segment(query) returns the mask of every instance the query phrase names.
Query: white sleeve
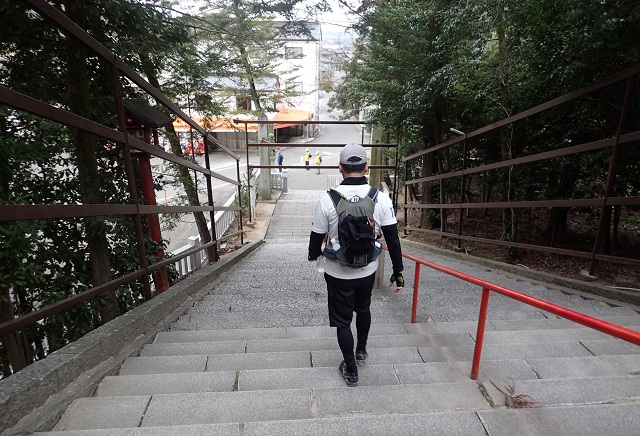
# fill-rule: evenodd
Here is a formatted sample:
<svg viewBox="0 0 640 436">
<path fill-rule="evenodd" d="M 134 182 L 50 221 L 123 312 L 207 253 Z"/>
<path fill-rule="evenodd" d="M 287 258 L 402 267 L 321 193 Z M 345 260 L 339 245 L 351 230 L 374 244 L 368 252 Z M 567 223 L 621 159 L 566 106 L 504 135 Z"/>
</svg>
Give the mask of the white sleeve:
<svg viewBox="0 0 640 436">
<path fill-rule="evenodd" d="M 397 220 L 393 206 L 393 203 L 388 195 L 382 192 L 380 192 L 378 196 L 378 200 L 374 214 L 374 219 L 380 227 L 395 224 L 397 223 Z"/>
<path fill-rule="evenodd" d="M 313 218 L 311 229 L 314 233 L 324 234 L 328 233 L 329 227 L 329 221 L 326 214 L 326 209 L 323 205 L 323 201 L 325 200 L 325 197 L 321 197 L 316 205 L 315 212 Z"/>
</svg>

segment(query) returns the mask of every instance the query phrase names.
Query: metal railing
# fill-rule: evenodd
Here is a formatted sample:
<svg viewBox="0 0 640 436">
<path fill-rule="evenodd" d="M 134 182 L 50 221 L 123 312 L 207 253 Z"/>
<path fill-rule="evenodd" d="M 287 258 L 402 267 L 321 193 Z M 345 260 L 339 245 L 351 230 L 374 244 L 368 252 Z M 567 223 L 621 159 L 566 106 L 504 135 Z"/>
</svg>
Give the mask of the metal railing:
<svg viewBox="0 0 640 436">
<path fill-rule="evenodd" d="M 208 258 L 203 251 L 196 252 L 187 257 L 181 257 L 180 255 L 188 251 L 198 248 L 202 246 L 200 235 L 189 236 L 187 244 L 171 252 L 169 256 L 179 259 L 173 264 L 178 274 L 178 278 L 182 278 L 194 271 L 201 268 L 208 263 Z M 217 211 L 214 218 L 214 226 L 209 225 L 209 231 L 213 232 L 215 228 L 216 240 L 221 240 L 224 234 L 231 226 L 236 219 L 236 215 L 234 211 L 227 209 Z M 235 193 L 225 203 L 223 207 L 228 208 L 232 206 L 237 197 Z"/>
<path fill-rule="evenodd" d="M 307 148 L 309 144 L 257 142 L 253 143 L 249 141 L 249 130 L 248 125 L 253 124 L 265 126 L 278 124 L 278 121 L 258 120 L 246 120 L 234 119 L 235 123 L 245 125 L 245 133 L 247 145 L 246 152 L 246 162 L 249 174 L 252 169 L 278 169 L 287 170 L 294 169 L 303 170 L 308 168 L 306 166 L 292 165 L 257 165 L 249 163 L 249 147 L 268 148 Z M 369 170 L 393 170 L 393 181 L 398 180 L 399 156 L 398 143 L 380 143 L 370 144 L 364 143 L 364 131 L 363 129 L 361 144 L 364 147 L 379 148 L 390 148 L 395 149 L 394 165 L 377 164 L 373 161 L 369 165 Z M 366 125 L 370 122 L 350 120 L 335 121 L 313 120 L 305 120 L 303 121 L 287 121 L 286 123 L 290 125 L 354 125 Z M 313 142 L 315 148 L 342 148 L 345 144 L 334 144 Z M 398 195 L 397 182 L 394 182 L 392 199 L 395 209 L 397 210 Z M 320 168 L 325 169 L 338 169 L 338 165 L 321 165 Z M 250 211 L 249 220 L 251 220 L 251 209 Z"/>
<path fill-rule="evenodd" d="M 415 267 L 413 287 L 413 297 L 411 319 L 412 323 L 416 323 L 420 277 L 420 267 L 423 265 L 481 287 L 482 293 L 471 374 L 472 380 L 477 380 L 480 363 L 490 295 L 492 291 L 523 303 L 554 314 L 561 317 L 634 344 L 640 345 L 640 332 L 635 331 L 549 302 L 474 277 L 408 254 L 403 253 L 403 257 L 415 262 Z"/>
<path fill-rule="evenodd" d="M 640 143 L 640 131 L 630 131 L 630 126 L 638 124 L 630 113 L 638 103 L 636 80 L 640 74 L 640 63 L 592 85 L 575 91 L 491 124 L 466 133 L 453 128 L 449 129 L 458 136 L 402 158 L 405 165 L 405 192 L 404 215 L 405 235 L 409 231 L 428 233 L 456 240 L 459 249 L 463 240 L 506 247 L 532 250 L 590 260 L 590 274 L 594 274 L 599 261 L 640 266 L 640 259 L 632 253 L 618 255 L 604 254 L 605 237 L 610 230 L 611 210 L 615 207 L 640 207 L 640 196 L 628 190 L 615 188 L 618 167 L 625 157 L 624 153 Z M 534 165 L 554 159 L 576 158 L 602 150 L 611 151 L 607 166 L 605 161 L 600 172 L 592 176 L 603 181 L 603 192 L 593 192 L 592 198 L 551 198 L 539 199 L 535 192 L 514 202 L 509 194 L 503 193 L 503 202 L 484 198 L 479 202 L 471 201 L 468 194 L 472 176 L 478 180 L 499 170 L 510 176 L 514 169 L 539 172 Z M 500 209 L 514 215 L 513 220 L 517 219 L 516 212 L 535 209 L 588 208 L 599 214 L 597 230 L 590 251 L 558 247 L 552 235 L 548 246 L 519 240 L 502 240 L 500 234 L 481 236 L 463 233 L 465 211 L 474 210 Z M 524 146 L 519 155 L 502 156 L 495 162 L 487 162 L 478 158 L 478 149 L 487 149 L 487 144 L 495 143 L 495 148 L 501 150 L 500 135 L 508 135 L 511 128 L 518 128 L 524 121 L 536 122 L 532 117 L 539 116 L 568 103 L 585 104 L 602 100 L 598 93 L 607 93 L 607 112 L 611 113 L 617 107 L 620 112 L 609 115 L 613 120 L 610 131 L 597 130 L 597 136 L 592 135 L 591 142 L 578 143 L 570 137 L 548 144 L 547 151 L 538 151 L 528 155 Z M 421 210 L 440 211 L 441 229 L 428 229 L 409 225 L 408 210 Z M 417 193 L 418 188 L 430 183 L 440 183 L 440 194 L 434 194 L 434 202 L 427 202 L 424 193 L 421 203 L 410 199 L 410 191 Z M 441 164 L 437 172 L 430 168 L 417 177 L 412 174 L 427 156 L 437 156 L 450 162 L 448 170 Z M 447 215 L 449 211 L 457 213 L 454 231 L 447 231 Z M 447 182 L 456 194 L 444 194 Z M 541 122 L 536 130 L 544 132 L 548 127 Z M 516 138 L 516 142 L 527 143 L 528 138 Z M 496 220 L 495 216 L 486 219 Z"/>
<path fill-rule="evenodd" d="M 87 289 L 60 301 L 25 314 L 0 324 L 0 338 L 108 292 L 112 293 L 120 286 L 141 279 L 145 302 L 154 296 L 150 278 L 153 273 L 185 258 L 196 255 L 204 250 L 213 250 L 213 261 L 217 260 L 217 246 L 223 239 L 214 231 L 210 242 L 184 251 L 180 254 L 150 265 L 145 247 L 142 221 L 145 216 L 172 213 L 207 212 L 211 215 L 209 221 L 215 226 L 214 213 L 221 211 L 240 215 L 240 230 L 224 239 L 240 236 L 242 244 L 242 206 L 214 207 L 211 179 L 215 178 L 237 187 L 241 203 L 240 163 L 237 156 L 221 144 L 210 134 L 115 54 L 106 48 L 52 5 L 44 0 L 24 0 L 27 5 L 69 38 L 75 38 L 97 59 L 105 65 L 110 73 L 116 126 L 104 125 L 64 109 L 58 104 L 40 100 L 0 85 L 0 104 L 35 115 L 62 125 L 95 135 L 113 144 L 117 143 L 123 146 L 122 156 L 126 172 L 129 198 L 127 204 L 46 204 L 0 205 L 0 222 L 31 220 L 71 219 L 85 217 L 131 216 L 135 223 L 139 267 L 134 271 L 94 286 L 87 285 Z M 204 166 L 164 151 L 158 144 L 152 144 L 142 141 L 127 133 L 127 125 L 121 84 L 127 81 L 137 87 L 138 92 L 155 101 L 167 111 L 187 123 L 192 130 L 204 138 Z M 187 168 L 205 177 L 206 181 L 208 200 L 206 205 L 167 206 L 155 205 L 155 201 L 141 201 L 134 169 L 132 153 L 134 149 L 141 152 Z M 222 150 L 235 160 L 237 176 L 235 180 L 210 170 L 209 154 L 210 146 Z"/>
</svg>

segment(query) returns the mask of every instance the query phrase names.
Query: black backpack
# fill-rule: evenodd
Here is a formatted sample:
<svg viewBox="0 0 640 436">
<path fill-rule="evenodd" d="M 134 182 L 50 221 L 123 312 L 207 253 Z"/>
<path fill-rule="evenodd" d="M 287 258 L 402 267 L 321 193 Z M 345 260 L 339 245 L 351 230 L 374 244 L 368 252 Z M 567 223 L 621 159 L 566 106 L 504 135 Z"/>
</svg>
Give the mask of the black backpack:
<svg viewBox="0 0 640 436">
<path fill-rule="evenodd" d="M 345 196 L 332 187 L 328 192 L 338 213 L 338 240 L 340 247 L 336 250 L 332 247 L 325 247 L 323 253 L 326 258 L 336 260 L 344 267 L 362 268 L 375 260 L 381 252 L 381 247 L 376 242 L 375 224 L 373 217 L 379 191 L 375 188 L 371 188 L 365 198 L 353 197 L 350 202 Z"/>
</svg>

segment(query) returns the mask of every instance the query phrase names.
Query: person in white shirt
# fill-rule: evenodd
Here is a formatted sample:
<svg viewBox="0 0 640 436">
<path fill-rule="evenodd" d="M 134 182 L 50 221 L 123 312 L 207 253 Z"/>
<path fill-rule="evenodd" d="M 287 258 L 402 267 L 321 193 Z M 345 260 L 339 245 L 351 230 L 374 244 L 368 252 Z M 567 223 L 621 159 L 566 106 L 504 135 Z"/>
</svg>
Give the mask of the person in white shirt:
<svg viewBox="0 0 640 436">
<path fill-rule="evenodd" d="M 378 263 L 377 258 L 363 268 L 344 267 L 335 260 L 326 259 L 324 277 L 327 284 L 330 327 L 337 327 L 337 339 L 344 359 L 339 366 L 339 370 L 348 386 L 356 386 L 358 381 L 357 364 L 363 364 L 368 356 L 366 345 L 371 322 L 370 302 Z M 396 284 L 395 292 L 401 291 L 404 285 L 402 255 L 393 203 L 387 194 L 378 191 L 373 216 L 376 234 L 383 233 L 393 267 L 393 273 L 390 279 L 390 285 Z M 357 144 L 347 144 L 340 152 L 339 169 L 344 179 L 336 189 L 351 202 L 367 196 L 371 188 L 368 184 L 365 176 L 369 168 L 365 148 Z M 338 213 L 329 193 L 321 197 L 317 204 L 312 224 L 308 252 L 308 261 L 316 261 L 322 254 L 322 245 L 325 240 L 338 241 Z M 350 326 L 355 311 L 356 318 L 357 343 L 355 343 Z"/>
</svg>

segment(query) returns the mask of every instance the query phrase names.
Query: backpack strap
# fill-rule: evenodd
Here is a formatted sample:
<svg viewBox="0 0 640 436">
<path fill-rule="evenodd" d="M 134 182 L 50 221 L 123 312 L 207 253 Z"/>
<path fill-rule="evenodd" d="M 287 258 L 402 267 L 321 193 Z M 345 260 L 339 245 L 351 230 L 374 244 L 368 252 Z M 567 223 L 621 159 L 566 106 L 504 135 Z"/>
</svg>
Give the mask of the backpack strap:
<svg viewBox="0 0 640 436">
<path fill-rule="evenodd" d="M 368 195 L 372 200 L 374 203 L 377 202 L 377 198 L 379 191 L 377 188 L 371 187 L 371 188 L 369 191 Z"/>
<path fill-rule="evenodd" d="M 335 188 L 331 188 L 327 191 L 330 196 L 336 208 L 338 204 L 341 199 L 345 198 L 345 196 L 336 189 Z"/>
<path fill-rule="evenodd" d="M 336 208 L 339 203 L 340 199 L 347 198 L 335 188 L 331 188 L 327 191 L 330 196 L 333 202 Z M 376 203 L 379 192 L 378 188 L 371 187 L 367 195 L 371 198 L 374 203 Z"/>
</svg>

